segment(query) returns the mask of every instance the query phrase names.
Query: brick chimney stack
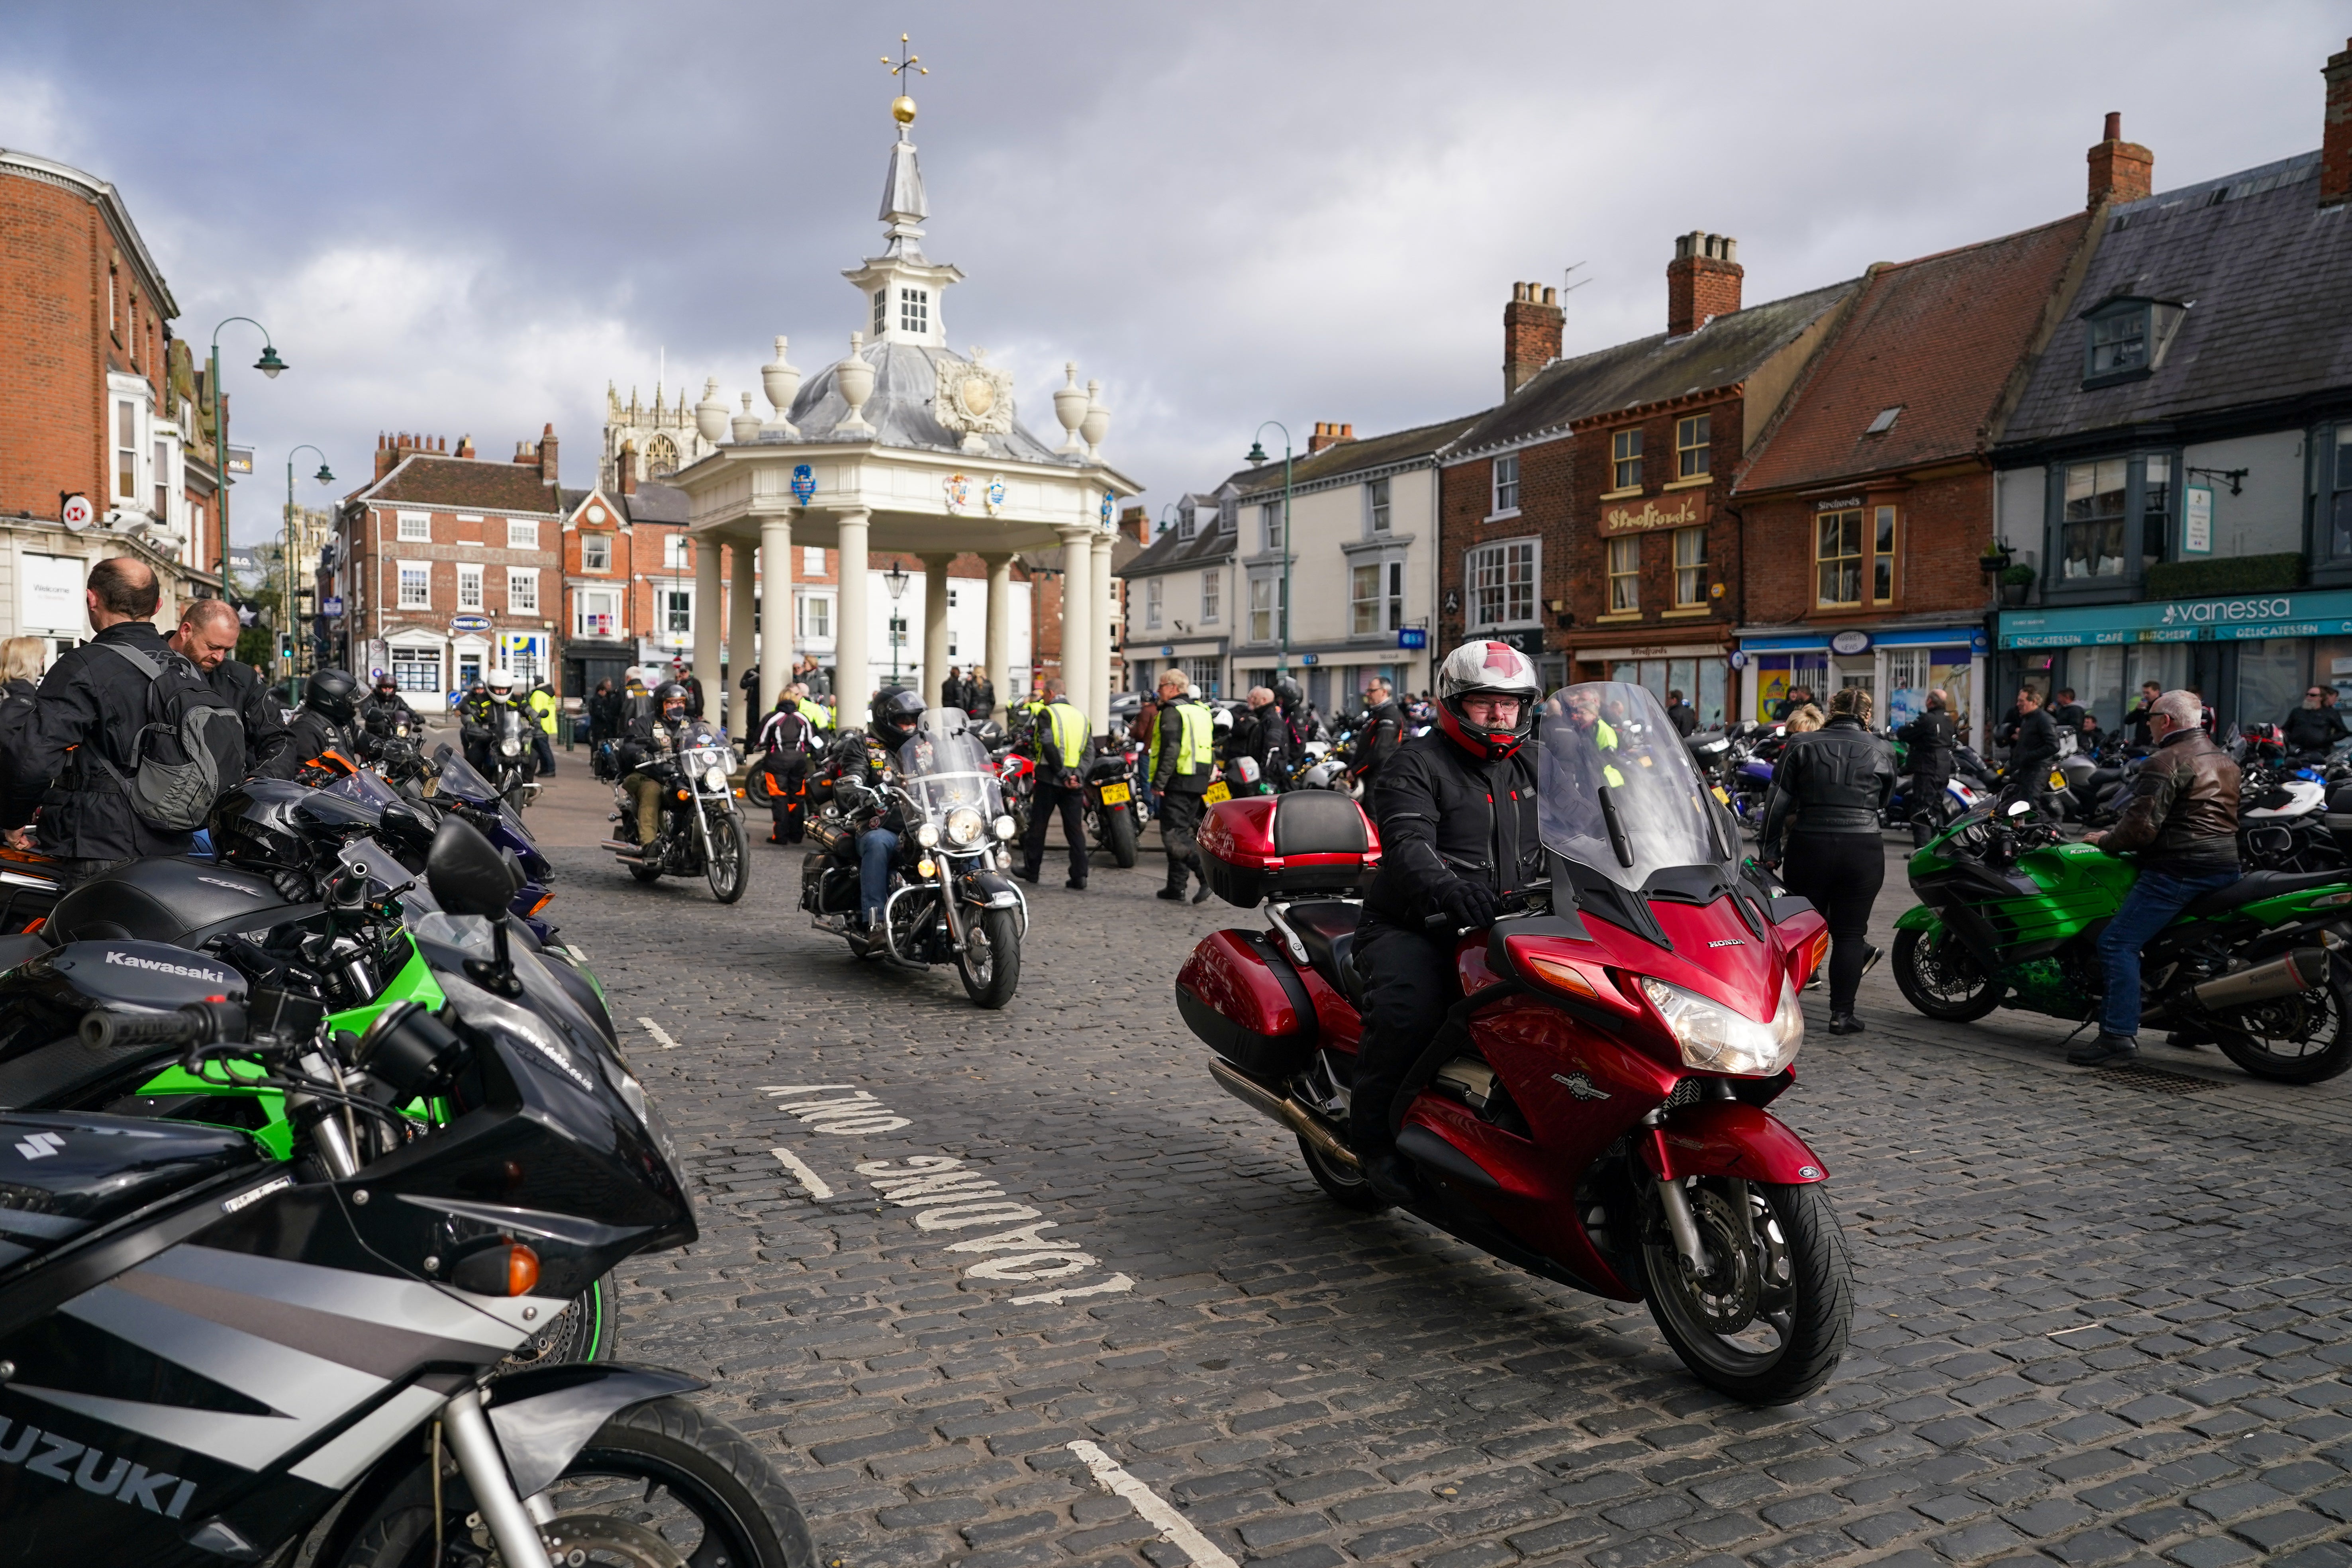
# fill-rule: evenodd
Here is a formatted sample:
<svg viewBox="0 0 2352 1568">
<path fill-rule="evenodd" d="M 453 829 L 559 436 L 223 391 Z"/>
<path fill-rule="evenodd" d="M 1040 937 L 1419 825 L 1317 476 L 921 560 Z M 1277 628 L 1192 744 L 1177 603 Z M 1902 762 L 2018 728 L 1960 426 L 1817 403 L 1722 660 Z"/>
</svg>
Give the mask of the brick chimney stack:
<svg viewBox="0 0 2352 1568">
<path fill-rule="evenodd" d="M 2121 204 L 2140 200 L 2152 194 L 2153 153 L 2147 147 L 2122 141 L 2120 111 L 2110 111 L 2105 115 L 2103 140 L 2089 150 L 2087 158 L 2089 167 L 2087 207 L 2095 208 L 2104 202 Z"/>
<path fill-rule="evenodd" d="M 2323 207 L 2352 201 L 2352 39 L 2347 39 L 2346 50 L 2329 58 L 2323 70 L 2326 91 L 2318 200 Z"/>
<path fill-rule="evenodd" d="M 1561 353 L 1564 315 L 1556 289 L 1529 282 L 1514 283 L 1513 297 L 1506 308 L 1504 321 L 1506 356 L 1503 369 L 1507 398 Z"/>
<path fill-rule="evenodd" d="M 380 480 L 406 458 L 415 455 L 434 455 L 436 444 L 435 438 L 408 433 L 400 433 L 389 436 L 380 433 L 375 457 L 374 478 Z M 442 444 L 446 450 L 446 437 Z"/>
<path fill-rule="evenodd" d="M 632 439 L 624 443 L 616 462 L 618 472 L 618 489 L 624 497 L 634 496 L 636 492 L 638 480 L 635 471 L 637 465 L 635 449 Z"/>
<path fill-rule="evenodd" d="M 477 458 L 477 451 L 469 435 L 462 436 L 455 454 L 457 458 L 467 459 Z"/>
<path fill-rule="evenodd" d="M 558 443 L 551 423 L 544 424 L 542 437 L 538 446 L 537 454 L 542 482 L 553 486 L 559 484 Z"/>
<path fill-rule="evenodd" d="M 1318 421 L 1308 442 L 1307 451 L 1310 456 L 1339 444 L 1354 439 L 1351 424 Z"/>
<path fill-rule="evenodd" d="M 1737 261 L 1737 239 L 1729 237 L 1695 231 L 1676 237 L 1675 259 L 1668 266 L 1669 306 L 1668 333 L 1678 336 L 1693 332 L 1715 317 L 1740 310 L 1744 269 Z"/>
</svg>

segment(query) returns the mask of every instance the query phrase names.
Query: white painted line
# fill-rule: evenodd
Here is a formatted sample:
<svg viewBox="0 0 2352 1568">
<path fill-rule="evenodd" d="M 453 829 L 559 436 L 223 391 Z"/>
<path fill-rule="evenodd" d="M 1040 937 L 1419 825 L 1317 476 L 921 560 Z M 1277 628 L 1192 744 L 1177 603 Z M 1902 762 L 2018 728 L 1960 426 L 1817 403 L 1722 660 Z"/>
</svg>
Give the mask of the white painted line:
<svg viewBox="0 0 2352 1568">
<path fill-rule="evenodd" d="M 658 1043 L 665 1049 L 677 1048 L 678 1043 L 653 1020 L 646 1017 L 641 1017 L 636 1020 Z"/>
<path fill-rule="evenodd" d="M 1010 1298 L 1013 1304 L 1045 1303 L 1057 1305 L 1075 1299 L 1133 1290 L 1133 1279 L 1123 1273 L 1117 1273 L 1111 1279 L 1093 1286 Z"/>
<path fill-rule="evenodd" d="M 1233 1559 L 1218 1548 L 1165 1501 L 1089 1441 L 1076 1440 L 1066 1447 L 1086 1463 L 1102 1489 L 1127 1500 L 1143 1519 L 1160 1530 L 1164 1536 L 1185 1552 L 1196 1568 L 1237 1568 Z"/>
<path fill-rule="evenodd" d="M 771 1153 L 796 1176 L 814 1199 L 823 1200 L 831 1198 L 834 1194 L 833 1189 L 820 1177 L 814 1170 L 787 1149 L 779 1147 L 771 1149 Z"/>
</svg>

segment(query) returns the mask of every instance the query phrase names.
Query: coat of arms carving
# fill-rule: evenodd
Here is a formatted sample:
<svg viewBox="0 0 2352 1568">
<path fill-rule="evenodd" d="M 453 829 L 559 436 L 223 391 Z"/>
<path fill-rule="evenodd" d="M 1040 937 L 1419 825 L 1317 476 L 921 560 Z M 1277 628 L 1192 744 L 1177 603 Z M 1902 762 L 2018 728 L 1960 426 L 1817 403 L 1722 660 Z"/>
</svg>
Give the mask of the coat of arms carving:
<svg viewBox="0 0 2352 1568">
<path fill-rule="evenodd" d="M 1012 374 L 985 363 L 985 351 L 976 348 L 970 361 L 945 355 L 937 362 L 938 380 L 934 405 L 937 421 L 948 430 L 963 436 L 962 449 L 974 452 L 986 450 L 985 436 L 1010 434 L 1014 416 Z"/>
</svg>

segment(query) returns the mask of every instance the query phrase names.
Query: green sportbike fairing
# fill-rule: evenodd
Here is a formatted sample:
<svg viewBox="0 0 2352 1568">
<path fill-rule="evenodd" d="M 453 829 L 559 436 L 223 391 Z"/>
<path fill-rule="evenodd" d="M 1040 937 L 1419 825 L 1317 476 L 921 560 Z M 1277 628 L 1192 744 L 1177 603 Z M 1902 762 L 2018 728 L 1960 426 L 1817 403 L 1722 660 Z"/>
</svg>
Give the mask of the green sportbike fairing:
<svg viewBox="0 0 2352 1568">
<path fill-rule="evenodd" d="M 2004 816 L 1987 807 L 1963 816 L 1908 859 L 1908 880 L 1920 903 L 1897 919 L 1892 966 L 1906 1000 L 1930 1017 L 1966 1023 L 2004 1005 L 2071 1021 L 2095 1020 L 2105 990 L 2097 940 L 2140 874 L 2136 859 L 2068 840 L 2017 802 Z M 2275 1081 L 2310 1084 L 2352 1068 L 2352 872 L 2291 873 L 2250 870 L 2235 884 L 2201 896 L 2143 949 L 2143 1026 L 2179 1031 L 2189 1040 L 2212 1043 L 2249 1074 Z"/>
</svg>

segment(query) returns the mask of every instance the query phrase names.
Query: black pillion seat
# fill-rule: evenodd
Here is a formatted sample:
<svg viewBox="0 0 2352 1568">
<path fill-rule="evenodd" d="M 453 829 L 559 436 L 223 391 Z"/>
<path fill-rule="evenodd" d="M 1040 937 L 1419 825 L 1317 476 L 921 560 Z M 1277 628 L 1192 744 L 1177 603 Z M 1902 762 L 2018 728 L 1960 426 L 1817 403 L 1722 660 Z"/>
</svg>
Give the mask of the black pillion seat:
<svg viewBox="0 0 2352 1568">
<path fill-rule="evenodd" d="M 2296 873 L 2255 869 L 2243 873 L 2235 883 L 2201 894 L 2183 909 L 2184 918 L 2205 918 L 2221 914 L 2266 899 L 2338 883 L 2352 885 L 2352 871 L 2328 871 Z"/>
<path fill-rule="evenodd" d="M 1361 1006 L 1360 979 L 1351 961 L 1362 905 L 1353 900 L 1333 899 L 1297 901 L 1282 909 L 1281 919 L 1306 949 L 1310 966 L 1351 1005 Z"/>
<path fill-rule="evenodd" d="M 59 899 L 45 924 L 44 934 L 58 942 L 130 939 L 187 945 L 223 932 L 263 929 L 316 910 L 317 905 L 289 906 L 268 879 L 235 868 L 178 856 L 139 859 L 79 884 Z"/>
</svg>

